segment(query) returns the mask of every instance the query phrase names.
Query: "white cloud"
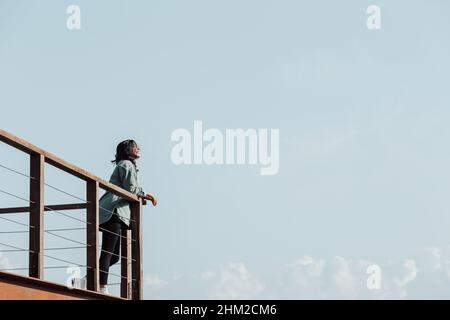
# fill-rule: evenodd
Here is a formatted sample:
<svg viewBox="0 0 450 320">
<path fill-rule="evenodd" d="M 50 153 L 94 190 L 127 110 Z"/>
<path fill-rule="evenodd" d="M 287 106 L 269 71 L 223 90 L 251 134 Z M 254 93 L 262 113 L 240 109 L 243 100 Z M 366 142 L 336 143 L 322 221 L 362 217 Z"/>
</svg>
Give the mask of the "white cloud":
<svg viewBox="0 0 450 320">
<path fill-rule="evenodd" d="M 144 285 L 148 288 L 154 290 L 158 290 L 168 285 L 169 284 L 167 281 L 163 280 L 157 275 L 151 274 L 147 274 L 149 275 L 145 275 L 144 280 Z"/>
<path fill-rule="evenodd" d="M 403 275 L 399 278 L 397 277 L 393 279 L 393 287 L 395 291 L 398 295 L 398 298 L 404 299 L 407 298 L 408 294 L 407 288 L 408 284 L 415 280 L 417 276 L 417 269 L 415 261 L 411 259 L 408 259 L 404 261 L 403 266 L 403 271 L 404 271 Z"/>
<path fill-rule="evenodd" d="M 404 299 L 407 295 L 407 286 L 417 278 L 417 268 L 414 260 L 408 259 L 403 262 L 400 272 L 393 272 L 388 268 L 381 266 L 382 274 L 381 276 L 382 282 L 380 290 L 369 290 L 367 287 L 367 280 L 369 276 L 366 269 L 372 264 L 378 264 L 364 259 L 348 259 L 340 256 L 336 256 L 329 259 L 318 258 L 314 258 L 310 256 L 302 256 L 293 263 L 287 264 L 280 277 L 280 279 L 276 285 L 267 289 L 277 293 L 275 298 L 286 299 Z"/>
<path fill-rule="evenodd" d="M 153 290 L 154 298 L 185 299 L 336 299 L 403 299 L 450 298 L 448 294 L 450 287 L 450 250 L 445 250 L 438 248 L 427 248 L 410 257 L 387 262 L 371 261 L 365 259 L 351 259 L 341 256 L 336 256 L 329 258 L 314 257 L 309 255 L 302 256 L 287 264 L 279 271 L 264 278 L 257 277 L 243 262 L 231 262 L 214 269 L 207 269 L 194 275 L 181 274 L 166 281 L 155 275 L 146 275 L 146 286 L 160 291 Z M 367 280 L 369 276 L 366 269 L 373 264 L 379 265 L 381 272 L 381 288 L 377 290 L 370 290 L 367 286 Z"/>
<path fill-rule="evenodd" d="M 280 285 L 282 287 L 289 283 L 288 287 L 292 287 L 292 296 L 305 296 L 310 289 L 309 294 L 317 295 L 319 296 L 322 289 L 323 283 L 322 279 L 324 270 L 326 266 L 326 261 L 323 259 L 315 259 L 309 256 L 302 256 L 293 263 L 287 265 L 287 269 L 282 276 L 283 278 Z"/>
<path fill-rule="evenodd" d="M 432 248 L 428 248 L 424 249 L 424 259 L 428 258 L 428 262 L 431 267 L 432 272 L 433 271 L 437 271 L 441 270 L 443 266 L 442 263 L 442 250 L 438 248 L 434 247 L 430 247 Z"/>
<path fill-rule="evenodd" d="M 264 284 L 251 273 L 247 268 L 244 263 L 228 263 L 225 267 L 222 266 L 217 274 L 213 273 L 208 273 L 208 280 L 213 282 L 210 293 L 210 298 L 215 299 L 252 299 L 257 298 L 264 288 Z"/>
<path fill-rule="evenodd" d="M 408 259 L 404 262 L 404 267 L 405 273 L 403 277 L 399 280 L 395 281 L 400 285 L 398 286 L 404 287 L 415 279 L 417 275 L 417 268 L 414 260 Z"/>
<path fill-rule="evenodd" d="M 288 264 L 288 266 L 293 267 L 294 271 L 304 271 L 307 274 L 312 277 L 316 277 L 321 275 L 325 266 L 325 260 L 321 259 L 316 261 L 312 257 L 308 256 L 303 256 L 295 261 L 293 264 Z M 301 272 L 297 275 L 301 278 L 302 276 Z"/>
<path fill-rule="evenodd" d="M 345 258 L 337 256 L 332 259 L 331 267 L 332 269 L 332 284 L 336 289 L 337 294 L 342 297 L 353 298 L 357 297 L 359 291 L 363 283 L 366 284 L 365 277 L 366 279 L 365 271 L 369 263 L 361 260 L 354 261 L 345 259 Z"/>
<path fill-rule="evenodd" d="M 215 270 L 208 269 L 197 274 L 180 274 L 170 277 L 169 281 L 162 280 L 159 275 L 145 275 L 145 286 L 148 291 L 146 297 L 150 297 L 156 299 L 257 299 L 259 295 L 264 289 L 264 285 L 247 267 L 243 262 L 231 262 L 224 265 L 220 266 Z"/>
<path fill-rule="evenodd" d="M 200 274 L 200 278 L 203 280 L 210 279 L 210 278 L 214 278 L 216 275 L 215 271 L 207 270 L 205 271 Z"/>
</svg>

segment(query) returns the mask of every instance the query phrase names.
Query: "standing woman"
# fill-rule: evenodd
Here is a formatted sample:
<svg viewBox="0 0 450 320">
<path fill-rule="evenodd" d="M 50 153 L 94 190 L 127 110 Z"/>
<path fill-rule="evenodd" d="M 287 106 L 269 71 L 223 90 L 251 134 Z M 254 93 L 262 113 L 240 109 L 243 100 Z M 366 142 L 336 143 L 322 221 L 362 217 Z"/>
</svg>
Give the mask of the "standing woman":
<svg viewBox="0 0 450 320">
<path fill-rule="evenodd" d="M 99 262 L 100 272 L 100 292 L 108 294 L 107 288 L 109 267 L 120 261 L 120 255 L 121 231 L 131 229 L 131 216 L 130 203 L 118 196 L 110 192 L 106 192 L 99 200 L 99 226 L 102 233 L 102 249 Z M 137 143 L 133 140 L 126 140 L 119 143 L 116 150 L 115 160 L 111 162 L 116 164 L 109 182 L 122 188 L 140 197 L 151 201 L 156 207 L 157 201 L 154 195 L 150 193 L 146 193 L 138 183 L 137 174 L 138 170 L 136 160 L 140 158 L 140 149 Z"/>
</svg>

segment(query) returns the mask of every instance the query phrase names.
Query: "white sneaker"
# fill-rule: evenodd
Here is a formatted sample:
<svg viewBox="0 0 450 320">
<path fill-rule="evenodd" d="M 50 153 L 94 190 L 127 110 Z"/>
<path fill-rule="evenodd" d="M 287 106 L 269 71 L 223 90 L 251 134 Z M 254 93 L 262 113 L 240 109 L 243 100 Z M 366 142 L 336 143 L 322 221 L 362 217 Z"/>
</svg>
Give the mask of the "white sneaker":
<svg viewBox="0 0 450 320">
<path fill-rule="evenodd" d="M 87 276 L 84 276 L 84 277 L 80 279 L 80 288 L 86 290 L 87 288 Z"/>
<path fill-rule="evenodd" d="M 86 290 L 87 284 L 87 279 L 85 275 L 83 278 L 73 278 L 71 282 L 73 288 L 82 289 Z"/>
<path fill-rule="evenodd" d="M 104 294 L 109 295 L 109 291 L 108 291 L 107 287 L 100 287 L 99 290 L 100 293 Z"/>
</svg>

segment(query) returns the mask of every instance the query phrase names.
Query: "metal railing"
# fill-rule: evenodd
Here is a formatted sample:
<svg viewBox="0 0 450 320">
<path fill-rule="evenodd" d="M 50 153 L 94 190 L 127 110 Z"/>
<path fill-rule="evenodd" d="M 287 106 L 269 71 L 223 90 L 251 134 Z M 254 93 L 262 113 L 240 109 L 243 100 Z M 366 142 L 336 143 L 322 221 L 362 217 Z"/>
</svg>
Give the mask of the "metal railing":
<svg viewBox="0 0 450 320">
<path fill-rule="evenodd" d="M 50 257 L 44 253 L 44 232 L 49 232 L 44 229 L 44 216 L 46 211 L 55 212 L 65 215 L 60 211 L 86 209 L 86 221 L 80 221 L 86 224 L 86 264 L 87 290 L 98 291 L 99 287 L 99 272 L 106 272 L 99 269 L 99 231 L 108 232 L 99 227 L 99 188 L 104 189 L 130 202 L 131 214 L 131 230 L 123 230 L 121 245 L 121 269 L 120 294 L 122 298 L 139 300 L 143 298 L 142 244 L 141 215 L 144 200 L 129 192 L 63 160 L 52 154 L 35 146 L 28 142 L 0 129 L 0 141 L 5 143 L 28 154 L 30 158 L 29 191 L 30 199 L 26 200 L 30 205 L 23 207 L 0 208 L 0 219 L 9 220 L 1 216 L 5 214 L 29 212 L 29 220 L 28 230 L 29 236 L 29 277 L 43 279 L 44 273 L 44 257 Z M 85 201 L 69 204 L 59 204 L 45 205 L 44 200 L 44 185 L 51 186 L 44 182 L 44 163 L 49 164 L 86 182 L 86 197 Z M 49 233 L 56 236 L 60 235 L 53 233 Z"/>
</svg>

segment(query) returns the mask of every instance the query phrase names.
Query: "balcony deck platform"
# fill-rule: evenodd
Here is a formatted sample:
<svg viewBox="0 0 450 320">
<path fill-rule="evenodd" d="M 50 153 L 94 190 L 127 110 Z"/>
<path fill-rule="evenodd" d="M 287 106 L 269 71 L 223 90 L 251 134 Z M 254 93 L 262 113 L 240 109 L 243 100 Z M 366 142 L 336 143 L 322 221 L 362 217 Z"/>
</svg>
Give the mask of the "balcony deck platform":
<svg viewBox="0 0 450 320">
<path fill-rule="evenodd" d="M 126 300 L 121 298 L 81 289 L 71 289 L 66 286 L 52 282 L 10 273 L 6 272 L 0 272 L 0 300 Z"/>
</svg>

